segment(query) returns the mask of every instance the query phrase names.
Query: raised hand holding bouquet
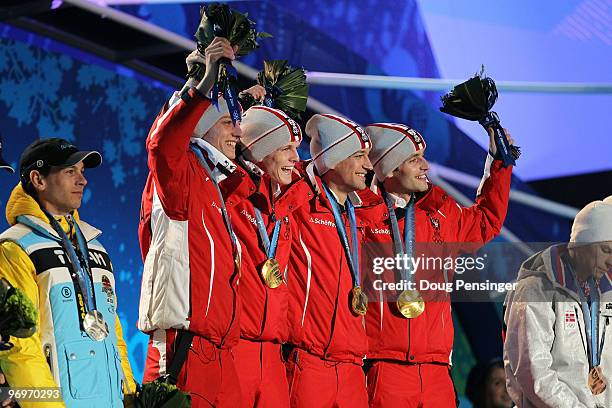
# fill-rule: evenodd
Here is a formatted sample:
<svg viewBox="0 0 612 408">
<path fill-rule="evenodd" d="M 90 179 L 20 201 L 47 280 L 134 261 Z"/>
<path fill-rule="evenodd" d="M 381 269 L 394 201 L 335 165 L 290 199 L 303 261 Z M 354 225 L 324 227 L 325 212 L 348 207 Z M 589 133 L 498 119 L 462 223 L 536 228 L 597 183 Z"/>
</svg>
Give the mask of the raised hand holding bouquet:
<svg viewBox="0 0 612 408">
<path fill-rule="evenodd" d="M 13 345 L 9 340 L 10 336 L 21 338 L 26 338 L 32 336 L 36 331 L 36 326 L 38 318 L 38 312 L 31 300 L 20 290 L 12 286 L 4 279 L 0 279 L 0 351 L 12 349 Z"/>
<path fill-rule="evenodd" d="M 260 71 L 257 77 L 257 81 L 266 91 L 266 95 L 261 103 L 262 105 L 281 110 L 295 120 L 299 120 L 301 113 L 305 111 L 308 95 L 309 88 L 306 82 L 306 75 L 303 68 L 294 68 L 288 65 L 288 60 L 270 60 L 264 62 L 264 69 Z M 249 94 L 244 94 L 240 99 L 244 110 L 259 103 Z"/>
<path fill-rule="evenodd" d="M 249 19 L 247 14 L 243 14 L 224 4 L 212 3 L 201 7 L 201 20 L 195 36 L 199 52 L 204 55 L 206 49 L 216 37 L 226 38 L 234 50 L 236 56 L 243 56 L 248 54 L 258 47 L 257 39 L 272 37 L 267 33 L 255 31 L 255 22 Z M 236 84 L 238 74 L 230 59 L 225 58 L 220 60 L 218 76 L 212 91 L 213 104 L 217 101 L 218 95 L 220 91 L 227 102 L 231 117 L 234 123 L 240 119 L 240 109 L 238 102 Z M 195 63 L 187 75 L 201 80 L 206 69 L 199 63 Z"/>
<path fill-rule="evenodd" d="M 498 94 L 494 80 L 492 78 L 484 76 L 484 65 L 481 71 L 472 78 L 454 87 L 452 91 L 445 95 L 441 98 L 443 105 L 439 110 L 453 116 L 473 121 L 477 121 L 486 129 L 490 127 L 493 128 L 495 135 L 495 143 L 498 153 L 503 161 L 504 166 L 513 165 L 520 155 L 520 148 L 509 144 L 507 137 L 501 125 L 497 113 L 491 110 L 497 99 Z"/>
</svg>

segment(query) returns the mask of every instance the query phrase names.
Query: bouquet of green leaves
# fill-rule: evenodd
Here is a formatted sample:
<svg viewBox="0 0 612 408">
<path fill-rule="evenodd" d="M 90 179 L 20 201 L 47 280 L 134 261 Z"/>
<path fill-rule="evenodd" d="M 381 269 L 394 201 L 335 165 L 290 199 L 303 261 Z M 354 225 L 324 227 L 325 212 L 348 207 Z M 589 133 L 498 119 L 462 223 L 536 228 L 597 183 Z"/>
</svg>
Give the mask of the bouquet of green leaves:
<svg viewBox="0 0 612 408">
<path fill-rule="evenodd" d="M 157 380 L 144 384 L 139 392 L 137 396 L 137 406 L 141 408 L 187 408 L 191 407 L 191 397 L 187 394 L 178 389 L 175 385 L 166 382 L 162 379 L 157 379 Z"/>
<path fill-rule="evenodd" d="M 264 62 L 264 69 L 257 75 L 257 83 L 266 89 L 266 95 L 262 103 L 266 106 L 279 109 L 295 120 L 299 120 L 301 113 L 305 111 L 307 102 L 309 87 L 306 83 L 306 75 L 303 68 L 294 68 L 288 65 L 288 60 L 270 60 Z M 245 110 L 258 103 L 250 94 L 246 93 L 241 98 L 241 104 Z"/>
<path fill-rule="evenodd" d="M 12 286 L 4 279 L 0 279 L 0 350 L 9 350 L 13 345 L 8 341 L 10 336 L 21 338 L 26 338 L 32 336 L 36 331 L 36 326 L 38 318 L 38 313 L 36 308 L 28 297 L 20 290 Z"/>
<path fill-rule="evenodd" d="M 260 45 L 256 41 L 261 38 L 270 38 L 270 34 L 263 32 L 257 32 L 255 28 L 255 22 L 249 19 L 247 14 L 243 14 L 224 4 L 212 3 L 201 7 L 200 14 L 201 20 L 195 35 L 198 49 L 203 56 L 206 48 L 213 41 L 214 37 L 222 37 L 227 39 L 233 47 L 237 46 L 236 56 L 243 56 L 248 54 Z M 217 102 L 218 92 L 222 92 L 227 102 L 233 122 L 240 119 L 240 114 L 237 97 L 236 84 L 238 75 L 230 60 L 225 58 L 220 60 L 218 77 L 212 92 L 213 103 Z M 203 78 L 205 67 L 196 62 L 188 73 L 188 77 L 194 77 L 199 80 Z"/>
</svg>

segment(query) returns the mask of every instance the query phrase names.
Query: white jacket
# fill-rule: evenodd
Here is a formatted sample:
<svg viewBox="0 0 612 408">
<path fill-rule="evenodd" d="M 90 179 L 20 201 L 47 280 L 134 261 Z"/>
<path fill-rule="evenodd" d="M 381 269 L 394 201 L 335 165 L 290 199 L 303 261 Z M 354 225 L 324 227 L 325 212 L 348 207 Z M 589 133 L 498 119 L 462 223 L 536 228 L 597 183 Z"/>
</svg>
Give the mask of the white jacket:
<svg viewBox="0 0 612 408">
<path fill-rule="evenodd" d="M 506 309 L 504 318 L 507 328 L 504 350 L 504 361 L 508 392 L 518 408 L 539 407 L 569 408 L 598 407 L 612 408 L 612 324 L 612 275 L 604 276 L 599 284 L 601 290 L 599 341 L 605 336 L 600 365 L 608 382 L 606 390 L 598 396 L 593 396 L 587 384 L 589 365 L 584 320 L 575 281 L 569 270 L 565 270 L 559 256 L 560 252 L 566 251 L 566 245 L 557 245 L 549 248 L 531 257 L 523 263 L 520 269 L 515 290 L 508 293 L 505 303 Z"/>
</svg>

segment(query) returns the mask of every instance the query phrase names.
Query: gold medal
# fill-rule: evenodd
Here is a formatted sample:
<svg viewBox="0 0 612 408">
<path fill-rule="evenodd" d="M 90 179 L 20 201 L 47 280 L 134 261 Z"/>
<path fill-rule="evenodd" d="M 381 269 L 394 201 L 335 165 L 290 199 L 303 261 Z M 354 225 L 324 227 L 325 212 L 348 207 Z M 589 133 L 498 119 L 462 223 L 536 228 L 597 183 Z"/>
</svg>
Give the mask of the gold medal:
<svg viewBox="0 0 612 408">
<path fill-rule="evenodd" d="M 367 311 L 368 301 L 367 297 L 359 286 L 355 286 L 352 290 L 352 295 L 351 304 L 353 312 L 358 315 L 363 316 L 365 315 Z"/>
<path fill-rule="evenodd" d="M 109 329 L 107 324 L 104 319 L 102 314 L 96 310 L 90 310 L 85 316 L 83 320 L 83 328 L 86 333 L 92 340 L 97 341 L 102 341 L 107 337 L 109 333 Z"/>
<path fill-rule="evenodd" d="M 603 393 L 607 386 L 607 382 L 601 371 L 601 366 L 597 366 L 592 368 L 589 372 L 588 379 L 588 386 L 594 396 Z"/>
<path fill-rule="evenodd" d="M 278 261 L 273 258 L 268 258 L 263 265 L 261 269 L 261 274 L 264 281 L 267 286 L 272 289 L 276 288 L 282 284 L 282 275 L 280 271 L 280 267 Z"/>
<path fill-rule="evenodd" d="M 401 293 L 396 302 L 398 309 L 403 316 L 407 318 L 413 318 L 417 317 L 422 314 L 425 308 L 425 303 L 422 298 L 421 294 L 416 290 L 406 290 Z"/>
</svg>

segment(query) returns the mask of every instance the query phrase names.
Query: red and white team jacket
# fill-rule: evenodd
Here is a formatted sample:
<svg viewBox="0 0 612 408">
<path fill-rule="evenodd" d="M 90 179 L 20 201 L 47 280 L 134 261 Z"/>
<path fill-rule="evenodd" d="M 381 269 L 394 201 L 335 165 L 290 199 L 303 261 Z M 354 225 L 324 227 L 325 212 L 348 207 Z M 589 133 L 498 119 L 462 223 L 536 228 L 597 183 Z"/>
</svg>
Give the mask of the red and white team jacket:
<svg viewBox="0 0 612 408">
<path fill-rule="evenodd" d="M 427 192 L 421 195 L 415 205 L 415 239 L 417 243 L 467 243 L 466 247 L 475 250 L 500 233 L 507 212 L 512 168 L 504 168 L 501 161 L 488 156 L 486 164 L 485 173 L 475 205 L 468 208 L 462 207 L 441 188 L 432 185 Z M 371 302 L 366 317 L 366 325 L 369 342 L 368 359 L 388 359 L 414 363 L 437 363 L 450 364 L 454 333 L 451 311 L 450 296 L 444 299 L 427 302 L 424 312 L 416 318 L 408 319 L 399 314 L 395 302 Z M 388 243 L 384 247 L 392 250 L 392 237 L 387 209 L 384 204 L 378 215 L 378 225 L 366 227 L 365 247 L 369 248 L 368 243 Z M 430 270 L 417 272 L 417 280 L 422 278 L 442 280 L 443 270 Z M 404 231 L 404 217 L 398 220 L 400 231 Z M 453 281 L 453 271 L 449 271 L 446 280 Z"/>
<path fill-rule="evenodd" d="M 287 268 L 291 250 L 291 238 L 295 223 L 292 212 L 313 196 L 312 188 L 298 176 L 292 184 L 277 191 L 272 191 L 270 177 L 264 174 L 260 182 L 258 192 L 234 207 L 231 212 L 234 229 L 240 241 L 243 253 L 242 274 L 240 281 L 240 293 L 242 309 L 240 325 L 242 338 L 254 341 L 268 341 L 283 344 L 288 338 L 288 309 Z M 273 289 L 266 286 L 261 276 L 261 268 L 267 257 L 258 230 L 256 222 L 255 207 L 259 209 L 270 238 L 275 225 L 271 218 L 272 214 L 282 222 L 275 257 L 284 276 L 283 283 L 278 287 Z"/>
<path fill-rule="evenodd" d="M 220 198 L 213 182 L 189 147 L 195 125 L 212 102 L 192 88 L 182 99 L 170 107 L 165 106 L 154 123 L 147 139 L 148 163 L 150 173 L 143 193 L 139 237 L 144 264 L 139 311 L 138 328 L 146 333 L 159 329 L 186 329 L 207 339 L 220 348 L 230 348 L 238 342 L 240 309 L 237 285 L 240 273 L 234 262 L 231 240 L 222 215 Z M 223 191 L 233 191 L 224 199 L 229 208 L 256 191 L 248 175 L 212 146 L 201 140 L 194 140 L 204 148 L 210 167 L 214 169 L 212 176 L 220 183 Z"/>
<path fill-rule="evenodd" d="M 367 351 L 367 340 L 363 318 L 353 313 L 351 308 L 350 299 L 353 283 L 345 252 L 337 232 L 332 209 L 321 183 L 321 179 L 313 173 L 312 162 L 307 168 L 307 175 L 315 193 L 311 199 L 292 213 L 296 223 L 296 227 L 292 239 L 292 255 L 290 259 L 288 287 L 290 294 L 290 343 L 323 359 L 338 362 L 349 362 L 361 365 Z M 356 208 L 357 223 L 359 240 L 363 240 L 367 217 L 366 213 L 368 209 L 381 203 L 381 199 L 367 189 L 358 194 L 350 193 L 349 198 Z M 347 214 L 343 212 L 343 218 L 349 240 L 351 236 Z"/>
</svg>

